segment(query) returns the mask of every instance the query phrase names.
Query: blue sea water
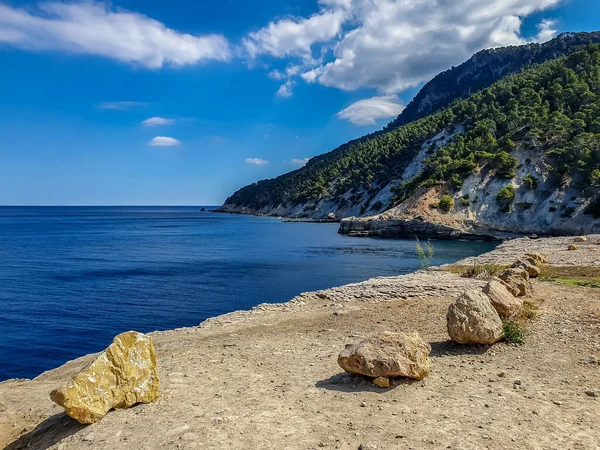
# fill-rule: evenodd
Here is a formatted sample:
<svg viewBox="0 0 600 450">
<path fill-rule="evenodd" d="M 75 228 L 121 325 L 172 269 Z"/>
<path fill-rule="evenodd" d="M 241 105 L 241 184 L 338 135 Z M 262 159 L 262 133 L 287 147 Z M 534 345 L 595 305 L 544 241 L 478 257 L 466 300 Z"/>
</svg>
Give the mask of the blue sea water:
<svg viewBox="0 0 600 450">
<path fill-rule="evenodd" d="M 104 349 L 116 334 L 130 329 L 144 332 L 196 325 L 207 318 L 239 309 L 247 309 L 263 302 L 284 302 L 303 292 L 331 287 L 379 276 L 404 274 L 416 270 L 420 264 L 414 253 L 415 243 L 409 240 L 358 239 L 338 235 L 336 224 L 286 223 L 276 219 L 202 212 L 199 207 L 1 207 L 0 212 L 0 381 L 16 377 L 32 377 L 74 358 Z M 435 264 L 446 263 L 490 250 L 494 243 L 434 242 L 436 253 Z"/>
</svg>

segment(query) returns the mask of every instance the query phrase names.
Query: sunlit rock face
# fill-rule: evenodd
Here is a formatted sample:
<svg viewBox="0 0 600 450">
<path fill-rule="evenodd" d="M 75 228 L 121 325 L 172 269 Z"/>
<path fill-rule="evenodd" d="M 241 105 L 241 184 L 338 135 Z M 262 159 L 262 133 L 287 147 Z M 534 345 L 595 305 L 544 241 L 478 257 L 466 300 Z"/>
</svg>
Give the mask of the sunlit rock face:
<svg viewBox="0 0 600 450">
<path fill-rule="evenodd" d="M 109 347 L 99 355 L 97 359 L 84 369 L 69 382 L 65 385 L 51 392 L 50 396 L 53 401 L 64 408 L 68 415 L 83 424 L 90 424 L 99 421 L 112 409 L 128 408 L 137 403 L 149 403 L 155 401 L 159 395 L 159 382 L 155 352 L 151 338 L 141 333 L 130 331 L 117 336 Z"/>
<path fill-rule="evenodd" d="M 461 344 L 479 344 L 490 345 L 496 343 L 504 337 L 503 324 L 500 317 L 492 305 L 489 298 L 482 292 L 477 290 L 465 291 L 454 304 L 450 305 L 447 315 L 447 327 L 450 338 L 454 341 Z"/>
</svg>

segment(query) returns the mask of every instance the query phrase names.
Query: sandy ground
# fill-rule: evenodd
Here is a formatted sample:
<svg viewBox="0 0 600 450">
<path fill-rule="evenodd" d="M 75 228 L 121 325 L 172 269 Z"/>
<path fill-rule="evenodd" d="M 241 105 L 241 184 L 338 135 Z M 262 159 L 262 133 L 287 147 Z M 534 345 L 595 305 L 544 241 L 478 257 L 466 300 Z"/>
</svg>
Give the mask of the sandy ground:
<svg viewBox="0 0 600 450">
<path fill-rule="evenodd" d="M 218 449 L 310 449 L 317 448 L 364 449 L 600 449 L 600 289 L 563 286 L 548 282 L 535 282 L 535 292 L 530 300 L 539 307 L 539 318 L 531 324 L 527 344 L 518 347 L 502 343 L 492 347 L 460 346 L 449 342 L 445 329 L 445 310 L 462 289 L 479 286 L 481 282 L 442 272 L 419 273 L 402 277 L 384 278 L 298 297 L 288 304 L 256 307 L 254 311 L 235 313 L 211 320 L 199 327 L 153 334 L 159 362 L 161 398 L 155 403 L 109 413 L 101 422 L 88 426 L 78 425 L 49 400 L 48 392 L 82 368 L 93 356 L 78 359 L 33 380 L 0 382 L 0 447 L 15 449 L 172 449 L 181 448 Z M 365 378 L 343 374 L 336 361 L 343 346 L 371 333 L 382 331 L 417 331 L 432 344 L 432 374 L 421 382 L 398 381 L 392 389 L 379 389 Z M 600 246 L 590 242 L 586 253 L 600 255 Z M 554 259 L 563 257 L 558 251 L 564 244 L 557 241 Z"/>
</svg>

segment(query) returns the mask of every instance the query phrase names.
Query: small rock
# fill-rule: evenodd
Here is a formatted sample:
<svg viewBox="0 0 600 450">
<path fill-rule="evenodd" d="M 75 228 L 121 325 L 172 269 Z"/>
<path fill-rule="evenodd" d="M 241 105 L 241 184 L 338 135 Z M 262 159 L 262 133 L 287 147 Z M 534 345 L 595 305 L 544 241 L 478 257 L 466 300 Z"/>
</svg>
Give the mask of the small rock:
<svg viewBox="0 0 600 450">
<path fill-rule="evenodd" d="M 376 385 L 382 388 L 389 388 L 390 386 L 390 382 L 389 378 L 385 377 L 379 377 L 375 379 L 374 378 L 373 383 Z"/>
<path fill-rule="evenodd" d="M 575 245 L 576 244 L 571 244 L 570 246 L 569 244 L 568 250 L 571 251 L 575 251 L 579 249 L 579 246 Z"/>
<path fill-rule="evenodd" d="M 588 241 L 586 240 L 588 239 L 584 236 L 579 236 L 574 238 L 574 242 L 581 243 Z"/>
<path fill-rule="evenodd" d="M 183 441 L 187 441 L 189 442 L 198 440 L 198 436 L 197 434 L 192 432 L 188 432 L 188 433 L 183 434 L 181 438 Z"/>
<path fill-rule="evenodd" d="M 361 407 L 366 407 L 367 405 L 365 401 L 362 401 L 360 404 Z"/>
<path fill-rule="evenodd" d="M 587 396 L 595 398 L 598 397 L 598 393 L 597 392 L 592 390 L 589 390 L 584 393 L 587 395 Z"/>
<path fill-rule="evenodd" d="M 543 254 L 539 253 L 528 253 L 524 256 L 531 258 L 535 261 L 535 265 L 542 265 L 546 263 L 547 261 L 547 256 Z"/>
<path fill-rule="evenodd" d="M 554 404 L 558 406 L 561 406 L 562 404 L 562 402 L 553 399 L 552 402 Z"/>
<path fill-rule="evenodd" d="M 540 275 L 541 271 L 540 268 L 528 261 L 523 259 L 520 259 L 513 264 L 512 268 L 516 268 L 525 270 L 527 271 L 530 278 L 536 278 Z"/>
</svg>

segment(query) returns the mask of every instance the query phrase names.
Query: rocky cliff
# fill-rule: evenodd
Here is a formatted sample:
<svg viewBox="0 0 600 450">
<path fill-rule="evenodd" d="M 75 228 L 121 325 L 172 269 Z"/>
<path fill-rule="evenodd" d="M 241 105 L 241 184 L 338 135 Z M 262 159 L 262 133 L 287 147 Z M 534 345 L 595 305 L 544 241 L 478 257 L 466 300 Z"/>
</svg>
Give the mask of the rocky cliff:
<svg viewBox="0 0 600 450">
<path fill-rule="evenodd" d="M 460 189 L 449 189 L 445 186 L 422 188 L 402 204 L 383 213 L 366 217 L 352 217 L 342 219 L 339 233 L 360 237 L 374 236 L 379 237 L 411 237 L 415 236 L 436 239 L 471 239 L 482 240 L 510 238 L 520 234 L 541 235 L 574 235 L 600 232 L 600 221 L 586 212 L 592 200 L 581 195 L 581 190 L 569 184 L 557 185 L 548 169 L 545 154 L 539 150 L 519 148 L 512 153 L 519 163 L 516 176 L 509 180 L 496 177 L 492 171 L 477 170 L 465 179 Z M 513 186 L 514 196 L 509 205 L 498 200 L 499 193 L 508 186 Z M 453 204 L 448 211 L 440 209 L 440 197 L 448 195 Z M 533 176 L 537 180 L 534 187 L 528 182 Z"/>
</svg>

